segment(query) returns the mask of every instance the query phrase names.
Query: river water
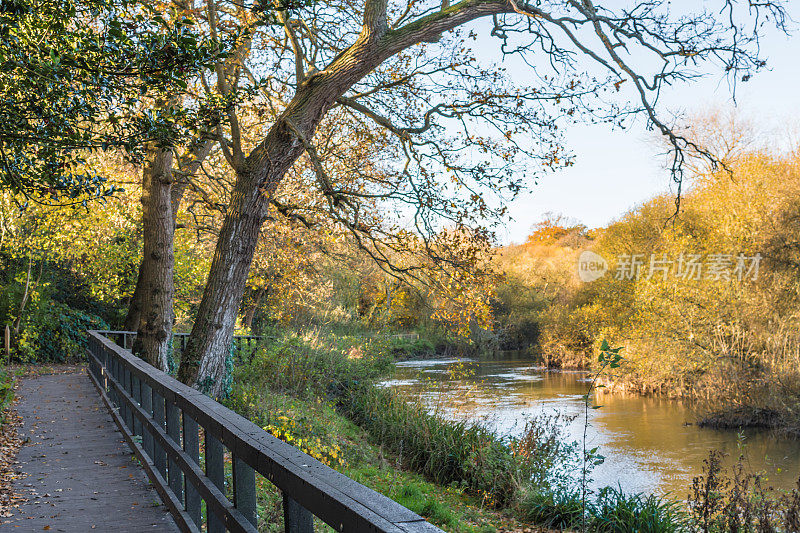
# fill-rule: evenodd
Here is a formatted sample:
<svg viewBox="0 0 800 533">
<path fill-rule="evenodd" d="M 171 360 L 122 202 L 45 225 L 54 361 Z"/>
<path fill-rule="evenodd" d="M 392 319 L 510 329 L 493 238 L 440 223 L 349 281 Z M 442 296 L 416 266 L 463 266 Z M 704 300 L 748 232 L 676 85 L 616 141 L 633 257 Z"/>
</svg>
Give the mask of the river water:
<svg viewBox="0 0 800 533">
<path fill-rule="evenodd" d="M 690 406 L 680 401 L 636 396 L 603 394 L 597 400 L 603 407 L 589 411 L 588 448 L 597 446 L 606 459 L 592 474 L 594 486 L 619 485 L 627 492 L 668 493 L 681 500 L 688 495 L 693 477 L 701 473 L 702 463 L 712 448 L 728 453 L 730 462 L 745 453 L 749 469 L 765 472 L 771 486 L 787 489 L 795 485 L 800 475 L 800 441 L 777 437 L 767 431 L 747 431 L 740 434 L 735 431 L 701 428 L 693 424 L 695 416 Z M 424 402 L 429 409 L 449 418 L 479 421 L 504 437 L 518 435 L 524 427 L 526 419 L 539 413 L 561 413 L 578 417 L 565 428 L 568 441 L 582 440 L 584 404 L 582 397 L 589 386 L 586 373 L 565 371 L 546 371 L 525 359 L 505 358 L 501 359 L 449 359 L 397 362 L 394 378 L 384 384 Z"/>
</svg>

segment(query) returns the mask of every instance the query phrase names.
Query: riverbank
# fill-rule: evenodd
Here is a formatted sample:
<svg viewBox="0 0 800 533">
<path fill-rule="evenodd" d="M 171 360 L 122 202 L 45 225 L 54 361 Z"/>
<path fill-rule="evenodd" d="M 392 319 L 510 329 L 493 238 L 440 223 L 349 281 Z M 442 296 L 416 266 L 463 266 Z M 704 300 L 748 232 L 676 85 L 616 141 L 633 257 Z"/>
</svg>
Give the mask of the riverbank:
<svg viewBox="0 0 800 533">
<path fill-rule="evenodd" d="M 598 378 L 599 393 L 603 395 L 618 394 L 634 394 L 646 397 L 659 397 L 690 402 L 696 412 L 693 422 L 702 427 L 726 430 L 763 429 L 772 431 L 778 435 L 800 440 L 800 388 L 798 373 L 786 373 L 777 377 L 758 371 L 753 372 L 746 385 L 737 386 L 742 379 L 732 372 L 727 378 L 724 369 L 717 369 L 689 378 L 685 376 L 675 375 L 660 380 L 644 377 L 635 371 L 629 371 L 623 366 L 621 371 Z"/>
<path fill-rule="evenodd" d="M 357 344 L 354 337 L 317 332 L 301 337 L 290 334 L 278 335 L 274 342 L 261 348 L 250 365 L 235 369 L 233 389 L 227 405 L 256 423 L 275 436 L 292 444 L 351 478 L 399 502 L 447 532 L 544 532 L 548 529 L 526 526 L 512 513 L 497 508 L 487 497 L 474 494 L 462 483 L 435 483 L 427 476 L 409 467 L 409 448 L 399 451 L 387 441 L 382 441 L 348 417 L 344 402 L 365 389 L 373 380 L 389 371 L 393 341 L 379 336 Z M 259 485 L 259 515 L 262 531 L 272 531 L 270 524 L 280 524 L 282 519 L 281 494 L 270 484 Z"/>
<path fill-rule="evenodd" d="M 677 362 L 691 358 L 685 353 L 664 353 L 665 361 L 673 363 L 654 365 L 648 362 L 649 358 L 635 352 L 627 357 L 617 370 L 603 372 L 597 379 L 597 393 L 601 395 L 635 395 L 685 401 L 692 404 L 696 414 L 691 423 L 704 427 L 724 430 L 769 429 L 778 435 L 800 439 L 800 368 L 783 365 L 766 365 L 753 360 L 732 359 L 723 352 L 712 358 L 706 357 L 702 362 L 688 367 Z M 549 369 L 593 371 L 594 358 L 589 354 L 566 350 L 554 351 L 532 350 L 532 359 Z"/>
<path fill-rule="evenodd" d="M 429 413 L 424 407 L 375 384 L 390 373 L 394 360 L 391 340 L 384 336 L 352 337 L 318 329 L 299 335 L 285 331 L 257 351 L 250 365 L 236 369 L 233 392 L 227 404 L 271 432 L 366 485 L 403 503 L 447 531 L 523 531 L 527 528 L 546 527 L 569 530 L 579 527 L 584 505 L 578 490 L 564 482 L 564 465 L 575 465 L 577 448 L 565 445 L 557 422 L 544 420 L 532 424 L 520 439 L 503 439 L 480 425 L 450 421 Z M 671 502 L 655 497 L 617 493 L 609 489 L 586 499 L 587 520 L 595 531 L 640 530 L 639 520 L 662 524 L 655 531 L 674 531 L 679 519 Z M 266 518 L 279 513 L 278 496 L 265 486 L 260 501 Z"/>
</svg>

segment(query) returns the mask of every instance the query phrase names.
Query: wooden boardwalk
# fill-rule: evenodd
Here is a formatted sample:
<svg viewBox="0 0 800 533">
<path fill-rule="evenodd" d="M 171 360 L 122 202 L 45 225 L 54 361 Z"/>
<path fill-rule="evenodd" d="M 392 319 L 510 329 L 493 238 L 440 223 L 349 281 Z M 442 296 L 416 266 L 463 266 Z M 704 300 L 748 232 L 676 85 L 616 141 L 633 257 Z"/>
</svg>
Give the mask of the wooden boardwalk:
<svg viewBox="0 0 800 533">
<path fill-rule="evenodd" d="M 2 519 L 0 532 L 22 531 L 107 532 L 176 532 L 176 526 L 126 444 L 84 370 L 75 373 L 40 376 L 24 379 L 16 394 L 20 397 L 17 409 L 24 422 L 18 433 L 23 440 L 28 439 L 19 452 L 17 468 L 26 476 L 15 480 L 15 491 L 28 499 L 14 511 L 14 516 Z"/>
</svg>

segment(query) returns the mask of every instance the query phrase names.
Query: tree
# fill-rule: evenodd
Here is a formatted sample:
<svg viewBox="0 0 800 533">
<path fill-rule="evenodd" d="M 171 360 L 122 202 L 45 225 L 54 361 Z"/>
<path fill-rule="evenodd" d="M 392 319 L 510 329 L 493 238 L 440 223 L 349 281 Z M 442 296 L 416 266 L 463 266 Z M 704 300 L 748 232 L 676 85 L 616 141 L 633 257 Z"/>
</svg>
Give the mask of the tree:
<svg viewBox="0 0 800 533">
<path fill-rule="evenodd" d="M 570 240 L 579 243 L 586 238 L 588 230 L 586 226 L 577 221 L 559 214 L 549 213 L 545 213 L 543 220 L 537 223 L 533 226 L 533 230 L 526 240 L 527 244 L 534 245 L 562 243 Z"/>
<path fill-rule="evenodd" d="M 134 158 L 140 156 L 145 143 L 157 139 L 163 143 L 181 133 L 177 126 L 183 118 L 166 114 L 142 113 L 142 102 L 161 94 L 178 93 L 186 86 L 186 80 L 213 58 L 212 50 L 198 43 L 191 18 L 179 17 L 168 23 L 153 4 L 145 2 L 112 2 L 104 0 L 10 0 L 0 3 L 0 61 L 4 74 L 0 87 L 0 182 L 26 200 L 75 203 L 114 193 L 114 187 L 86 165 L 86 156 L 94 151 L 123 150 Z"/>
<path fill-rule="evenodd" d="M 162 103 L 181 98 L 187 91 L 188 81 L 222 56 L 220 46 L 208 46 L 197 36 L 195 25 L 187 10 L 178 5 L 132 1 L 114 2 L 103 0 L 15 0 L 0 2 L 0 59 L 5 75 L 0 86 L 0 96 L 4 104 L 0 111 L 0 180 L 21 197 L 20 207 L 24 208 L 29 201 L 88 205 L 91 199 L 115 194 L 115 184 L 108 184 L 106 176 L 93 171 L 88 158 L 93 152 L 124 153 L 129 159 L 143 165 L 146 251 L 134 307 L 145 314 L 136 317 L 137 327 L 142 332 L 137 349 L 149 362 L 166 369 L 166 345 L 171 334 L 172 298 L 171 263 L 172 237 L 158 230 L 172 215 L 164 209 L 171 204 L 172 148 L 197 135 L 203 121 L 193 111 Z M 196 157 L 206 149 L 204 143 L 191 143 Z"/>
<path fill-rule="evenodd" d="M 137 335 L 132 348 L 134 353 L 164 370 L 168 370 L 172 336 L 174 293 L 174 266 L 173 247 L 176 219 L 185 189 L 215 145 L 213 133 L 218 102 L 206 87 L 205 93 L 175 96 L 166 101 L 154 101 L 154 107 L 158 112 L 181 116 L 193 105 L 198 107 L 195 128 L 182 145 L 174 140 L 168 143 L 156 139 L 146 144 L 146 163 L 142 172 L 143 235 L 143 253 L 136 286 L 125 322 L 126 329 L 136 329 Z M 213 9 L 207 13 L 211 28 L 208 48 L 214 51 L 216 59 L 211 66 L 220 74 L 219 81 L 235 71 L 249 48 L 247 33 L 235 35 L 229 43 L 222 43 L 215 29 Z M 177 2 L 172 18 L 181 20 L 193 15 L 190 2 Z M 218 92 L 223 96 L 228 94 L 221 85 Z M 172 168 L 177 159 L 177 168 Z"/>
<path fill-rule="evenodd" d="M 178 374 L 183 381 L 204 384 L 212 394 L 218 394 L 235 322 L 261 227 L 268 214 L 271 199 L 289 170 L 304 153 L 313 164 L 318 184 L 329 200 L 331 212 L 381 261 L 381 243 L 361 228 L 361 218 L 370 218 L 359 206 L 362 198 L 406 199 L 416 210 L 411 225 L 424 233 L 436 228 L 435 216 L 459 224 L 504 211 L 501 207 L 492 211 L 483 191 L 517 193 L 525 183 L 503 171 L 523 152 L 551 166 L 563 163 L 554 119 L 587 109 L 607 119 L 644 114 L 649 124 L 669 139 L 673 149 L 673 175 L 680 182 L 684 150 L 704 151 L 672 129 L 657 115 L 655 103 L 663 85 L 696 77 L 695 66 L 708 63 L 720 66 L 734 79 L 746 79 L 765 63 L 756 55 L 761 20 L 766 16 L 783 25 L 783 10 L 777 1 L 745 6 L 731 0 L 721 2 L 724 16 L 711 12 L 674 15 L 663 0 L 646 1 L 624 10 L 595 5 L 592 1 L 518 3 L 513 0 L 464 0 L 455 4 L 390 6 L 385 0 L 366 0 L 360 13 L 352 14 L 352 5 L 329 2 L 283 10 L 281 20 L 284 39 L 267 31 L 257 44 L 263 63 L 243 70 L 254 75 L 223 80 L 231 86 L 246 81 L 284 95 L 291 94 L 264 135 L 246 155 L 233 102 L 224 120 L 226 137 L 220 141 L 227 160 L 236 173 L 236 182 L 219 236 L 204 294 Z M 312 139 L 325 119 L 345 112 L 361 117 L 392 136 L 397 157 L 378 168 L 382 180 L 365 178 L 362 190 L 340 189 L 330 179 Z M 498 72 L 482 71 L 468 57 L 459 33 L 447 38 L 444 34 L 481 18 L 490 18 L 504 54 L 519 54 L 531 63 L 548 63 L 558 69 L 557 76 L 542 76 L 542 86 L 514 91 Z M 630 85 L 637 104 L 621 108 L 611 104 L 590 109 L 584 100 L 610 86 L 580 74 L 588 69 L 577 58 L 585 58 L 609 73 L 612 88 Z M 465 152 L 454 154 L 454 140 L 436 142 L 448 120 L 463 130 L 459 148 L 487 157 L 479 164 L 465 164 Z M 535 133 L 541 141 L 532 148 L 525 136 Z M 491 128 L 497 135 L 478 134 Z M 267 111 L 274 99 L 262 103 Z"/>
<path fill-rule="evenodd" d="M 199 138 L 183 153 L 177 169 L 173 169 L 175 147 L 162 146 L 158 143 L 149 144 L 147 150 L 147 163 L 142 172 L 142 191 L 143 251 L 136 285 L 125 324 L 127 328 L 137 330 L 137 335 L 132 348 L 134 353 L 163 370 L 168 370 L 172 338 L 174 293 L 174 239 L 177 211 L 186 186 L 185 179 L 195 173 L 211 149 L 212 141 Z M 180 174 L 184 179 L 176 185 L 175 174 Z"/>
</svg>

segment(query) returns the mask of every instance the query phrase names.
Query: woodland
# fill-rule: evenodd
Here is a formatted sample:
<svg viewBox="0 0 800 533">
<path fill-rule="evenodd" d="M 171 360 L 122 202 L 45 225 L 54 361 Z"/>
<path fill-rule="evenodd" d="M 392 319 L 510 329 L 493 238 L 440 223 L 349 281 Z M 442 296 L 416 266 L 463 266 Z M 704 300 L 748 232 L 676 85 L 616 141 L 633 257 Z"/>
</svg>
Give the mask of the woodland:
<svg viewBox="0 0 800 533">
<path fill-rule="evenodd" d="M 5 328 L 5 364 L 50 365 L 84 361 L 87 329 L 136 331 L 133 353 L 264 426 L 265 430 L 388 495 L 450 531 L 486 531 L 530 525 L 598 531 L 798 531 L 800 497 L 724 479 L 713 453 L 687 508 L 658 497 L 604 489 L 591 500 L 554 474 L 578 454 L 554 425 L 539 421 L 520 441 L 508 442 L 479 427 L 447 422 L 373 384 L 390 373 L 395 360 L 453 355 L 474 357 L 510 351 L 522 353 L 546 367 L 601 372 L 596 383 L 606 391 L 684 398 L 701 406 L 701 423 L 721 428 L 761 427 L 800 437 L 800 202 L 800 154 L 754 145 L 755 132 L 733 112 L 709 111 L 676 120 L 659 103 L 663 88 L 713 74 L 733 89 L 767 67 L 758 43 L 764 31 L 790 32 L 783 2 L 722 0 L 698 7 L 655 0 L 618 3 L 595 0 L 462 0 L 458 2 L 403 0 L 176 0 L 169 2 L 85 0 L 1 0 L 0 7 L 0 322 Z M 647 129 L 664 154 L 664 180 L 673 182 L 672 192 L 645 201 L 603 228 L 591 228 L 559 214 L 547 214 L 522 244 L 501 245 L 497 237 L 513 201 L 578 158 L 564 142 L 564 131 L 586 124 Z M 646 274 L 652 257 L 725 256 L 730 268 L 721 275 Z M 579 279 L 577 265 L 587 249 L 608 260 L 610 272 L 590 284 Z M 236 333 L 262 338 L 248 365 L 235 365 L 231 346 Z M 278 495 L 265 488 L 258 505 L 264 531 L 279 508 Z M 739 257 L 759 258 L 759 271 L 735 271 Z M 621 262 L 641 254 L 641 269 L 620 275 Z M 509 72 L 505 60 L 526 66 L 525 75 Z M 176 350 L 174 333 L 189 334 L 184 348 Z M 577 464 L 595 460 L 584 451 Z"/>
</svg>

